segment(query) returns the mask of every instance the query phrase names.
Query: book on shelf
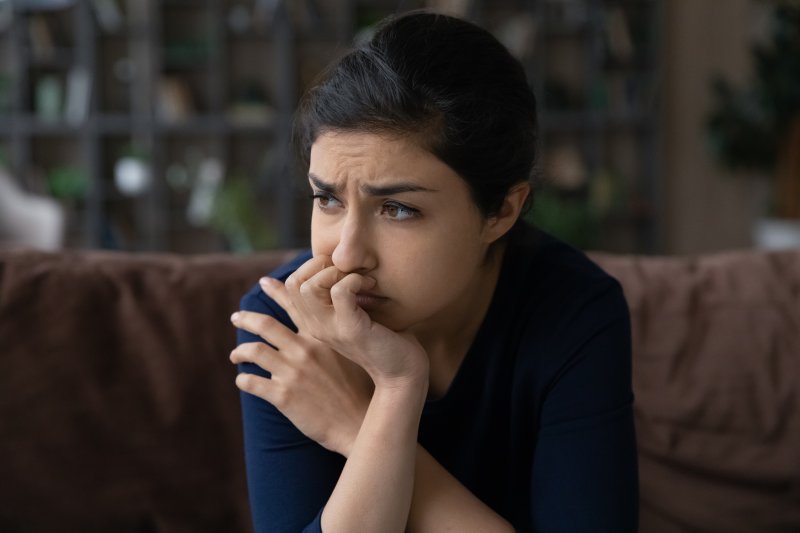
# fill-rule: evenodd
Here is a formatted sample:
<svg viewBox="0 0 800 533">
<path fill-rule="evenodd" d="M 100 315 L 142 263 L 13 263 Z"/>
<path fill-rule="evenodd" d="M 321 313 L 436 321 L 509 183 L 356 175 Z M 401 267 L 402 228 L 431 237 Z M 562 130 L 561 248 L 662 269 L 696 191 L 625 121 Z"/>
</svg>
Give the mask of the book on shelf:
<svg viewBox="0 0 800 533">
<path fill-rule="evenodd" d="M 194 113 L 194 106 L 191 92 L 187 83 L 183 80 L 175 76 L 163 76 L 159 82 L 158 101 L 157 112 L 158 110 L 158 117 L 167 122 L 179 122 L 187 119 Z"/>
<path fill-rule="evenodd" d="M 73 67 L 69 73 L 67 79 L 66 99 L 64 113 L 64 119 L 71 124 L 80 124 L 86 121 L 88 117 L 90 109 L 92 80 L 92 76 L 88 69 L 84 67 Z"/>
<path fill-rule="evenodd" d="M 117 0 L 92 0 L 92 6 L 99 26 L 107 33 L 114 33 L 119 31 L 124 25 L 124 17 Z"/>
<path fill-rule="evenodd" d="M 43 58 L 53 55 L 55 47 L 55 41 L 48 21 L 44 17 L 36 15 L 30 18 L 28 25 L 28 32 L 31 49 L 33 56 L 37 58 Z"/>
</svg>

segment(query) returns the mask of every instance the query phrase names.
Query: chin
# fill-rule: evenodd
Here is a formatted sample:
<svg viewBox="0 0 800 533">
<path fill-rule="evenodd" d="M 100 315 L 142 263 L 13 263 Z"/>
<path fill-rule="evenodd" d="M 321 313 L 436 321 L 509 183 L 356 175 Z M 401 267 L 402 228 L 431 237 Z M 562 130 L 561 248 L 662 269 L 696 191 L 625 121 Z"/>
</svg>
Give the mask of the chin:
<svg viewBox="0 0 800 533">
<path fill-rule="evenodd" d="M 381 325 L 393 331 L 400 332 L 408 329 L 414 324 L 407 320 L 403 320 L 402 318 L 392 314 L 375 310 L 371 311 L 366 311 L 372 321 Z"/>
</svg>

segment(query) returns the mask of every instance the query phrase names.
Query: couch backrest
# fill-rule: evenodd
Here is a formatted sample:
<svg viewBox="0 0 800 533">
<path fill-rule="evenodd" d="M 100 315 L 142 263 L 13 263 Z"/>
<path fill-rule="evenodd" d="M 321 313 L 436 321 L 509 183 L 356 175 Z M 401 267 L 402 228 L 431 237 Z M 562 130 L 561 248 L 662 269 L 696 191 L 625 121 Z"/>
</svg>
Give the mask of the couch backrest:
<svg viewBox="0 0 800 533">
<path fill-rule="evenodd" d="M 148 531 L 249 531 L 250 520 L 245 487 L 238 396 L 234 383 L 235 370 L 227 358 L 236 340 L 228 316 L 238 308 L 238 298 L 264 274 L 288 258 L 285 251 L 245 258 L 221 255 L 198 257 L 90 252 L 38 253 L 0 253 L 0 531 Z"/>
<path fill-rule="evenodd" d="M 694 257 L 652 258 L 593 254 L 593 258 L 623 284 L 632 317 L 634 356 L 633 371 L 640 470 L 642 532 L 706 531 L 711 532 L 800 532 L 800 250 L 779 252 L 739 251 Z"/>
<path fill-rule="evenodd" d="M 250 523 L 244 477 L 238 395 L 233 384 L 235 371 L 226 358 L 236 340 L 228 320 L 240 297 L 259 277 L 293 255 L 288 251 L 242 257 L 222 255 L 191 257 L 161 254 L 141 255 L 95 252 L 1 252 L 0 257 L 0 531 L 249 531 Z M 631 309 L 634 346 L 634 384 L 642 498 L 642 532 L 651 533 L 686 531 L 800 531 L 800 252 L 735 252 L 688 258 L 648 258 L 594 253 L 591 257 L 622 282 Z"/>
</svg>

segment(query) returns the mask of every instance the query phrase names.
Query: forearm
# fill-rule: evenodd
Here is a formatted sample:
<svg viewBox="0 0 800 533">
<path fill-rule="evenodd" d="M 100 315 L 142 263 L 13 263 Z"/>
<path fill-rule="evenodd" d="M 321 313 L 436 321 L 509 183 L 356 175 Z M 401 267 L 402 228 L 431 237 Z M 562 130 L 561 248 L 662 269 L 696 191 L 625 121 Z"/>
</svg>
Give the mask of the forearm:
<svg viewBox="0 0 800 533">
<path fill-rule="evenodd" d="M 423 447 L 418 445 L 417 449 L 413 496 L 407 531 L 413 533 L 448 531 L 471 532 L 513 532 L 514 528 L 502 517 L 496 513 L 473 494 L 433 458 Z"/>
<path fill-rule="evenodd" d="M 322 529 L 327 532 L 379 532 L 405 531 L 414 488 L 415 462 L 418 449 L 416 444 L 420 417 L 427 389 L 426 383 L 394 388 L 376 387 L 364 420 L 336 486 L 324 509 L 322 517 Z"/>
</svg>

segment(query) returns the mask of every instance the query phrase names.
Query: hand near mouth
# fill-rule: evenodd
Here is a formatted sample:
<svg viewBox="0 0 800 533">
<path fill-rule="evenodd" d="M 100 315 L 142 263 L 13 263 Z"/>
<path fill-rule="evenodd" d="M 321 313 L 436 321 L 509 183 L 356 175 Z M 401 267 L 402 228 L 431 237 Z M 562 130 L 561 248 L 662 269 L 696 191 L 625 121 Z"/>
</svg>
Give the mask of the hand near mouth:
<svg viewBox="0 0 800 533">
<path fill-rule="evenodd" d="M 396 380 L 427 379 L 428 361 L 424 350 L 414 336 L 406 332 L 395 332 L 372 320 L 367 312 L 386 304 L 391 300 L 375 290 L 378 281 L 367 275 L 342 272 L 335 267 L 328 256 L 317 256 L 305 263 L 283 283 L 268 279 L 261 282 L 262 290 L 286 310 L 298 328 L 324 343 L 365 369 L 377 385 L 384 382 L 391 383 Z"/>
</svg>

